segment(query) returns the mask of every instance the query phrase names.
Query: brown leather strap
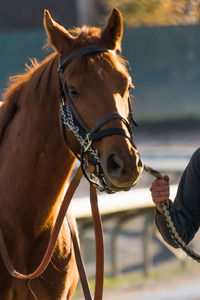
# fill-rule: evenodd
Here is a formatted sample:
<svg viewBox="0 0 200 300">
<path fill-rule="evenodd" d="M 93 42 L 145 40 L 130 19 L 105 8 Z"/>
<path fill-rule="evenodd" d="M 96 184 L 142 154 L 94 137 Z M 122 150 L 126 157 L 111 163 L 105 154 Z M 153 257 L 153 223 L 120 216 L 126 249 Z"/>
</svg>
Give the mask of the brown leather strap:
<svg viewBox="0 0 200 300">
<path fill-rule="evenodd" d="M 5 265 L 9 273 L 14 277 L 21 279 L 33 279 L 40 276 L 44 272 L 48 265 L 51 259 L 56 243 L 58 235 L 68 208 L 75 191 L 79 184 L 82 176 L 82 171 L 80 166 L 71 182 L 69 187 L 65 195 L 57 217 L 47 249 L 43 258 L 40 264 L 35 271 L 29 274 L 23 274 L 16 271 L 12 263 L 6 246 L 4 241 L 2 232 L 0 227 L 0 252 Z M 102 225 L 100 216 L 98 208 L 96 188 L 92 185 L 90 185 L 90 198 L 93 220 L 95 233 L 96 253 L 96 274 L 95 287 L 94 300 L 102 300 L 103 292 L 104 270 L 104 246 Z M 71 216 L 68 213 L 67 217 L 70 228 L 73 243 L 74 247 L 75 255 L 80 278 L 83 289 L 84 295 L 86 300 L 92 300 L 87 278 L 84 268 L 82 260 L 77 236 Z"/>
<path fill-rule="evenodd" d="M 90 199 L 92 212 L 94 228 L 95 232 L 96 253 L 96 274 L 95 287 L 94 300 L 102 300 L 103 294 L 104 273 L 104 245 L 103 232 L 101 218 L 99 212 L 97 198 L 97 194 L 96 187 L 94 187 L 91 183 L 90 188 Z"/>
<path fill-rule="evenodd" d="M 95 232 L 96 254 L 96 272 L 95 285 L 94 300 L 102 300 L 103 293 L 104 271 L 104 249 L 103 232 L 101 218 L 99 213 L 96 188 L 91 184 L 90 187 L 90 198 L 92 213 L 94 228 Z M 84 295 L 86 300 L 90 300 L 92 299 L 87 278 L 84 268 L 81 255 L 77 235 L 74 226 L 73 221 L 70 215 L 67 215 L 67 217 L 70 228 L 72 238 L 75 254 L 77 266 L 79 273 L 81 283 Z"/>
<path fill-rule="evenodd" d="M 0 252 L 5 265 L 8 271 L 12 276 L 17 278 L 20 279 L 32 279 L 37 277 L 41 275 L 47 267 L 51 259 L 56 243 L 58 235 L 68 208 L 75 191 L 77 188 L 80 182 L 82 175 L 82 171 L 80 166 L 70 184 L 68 189 L 65 195 L 58 214 L 52 233 L 51 237 L 49 241 L 47 249 L 42 260 L 40 264 L 35 271 L 29 274 L 22 274 L 16 271 L 12 263 L 6 246 L 4 241 L 3 236 L 1 229 L 0 230 Z"/>
<path fill-rule="evenodd" d="M 81 283 L 84 295 L 85 296 L 85 300 L 92 300 L 92 296 L 91 295 L 89 286 L 86 274 L 83 263 L 81 255 L 80 249 L 76 232 L 74 226 L 73 221 L 71 217 L 71 215 L 67 214 L 67 218 L 70 229 L 75 254 L 76 262 L 78 270 Z"/>
</svg>

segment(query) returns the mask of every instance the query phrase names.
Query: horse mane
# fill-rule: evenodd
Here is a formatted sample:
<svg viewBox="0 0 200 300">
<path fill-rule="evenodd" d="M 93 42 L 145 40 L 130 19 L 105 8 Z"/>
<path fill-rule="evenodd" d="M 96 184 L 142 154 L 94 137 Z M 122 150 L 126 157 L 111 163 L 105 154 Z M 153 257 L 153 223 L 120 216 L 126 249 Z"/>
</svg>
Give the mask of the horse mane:
<svg viewBox="0 0 200 300">
<path fill-rule="evenodd" d="M 3 96 L 3 100 L 4 100 L 10 97 L 14 92 L 19 90 L 23 84 L 29 80 L 33 72 L 39 67 L 39 63 L 35 57 L 34 59 L 30 59 L 31 65 L 25 64 L 26 69 L 24 74 L 19 74 L 12 76 L 9 77 L 8 87 L 4 93 Z"/>
<path fill-rule="evenodd" d="M 25 65 L 25 72 L 21 74 L 13 75 L 15 76 L 10 76 L 8 82 L 8 86 L 4 93 L 3 94 L 2 99 L 3 101 L 12 98 L 12 96 L 22 88 L 25 83 L 29 81 L 33 74 L 36 70 L 41 69 L 41 74 L 43 71 L 43 70 L 48 62 L 54 57 L 55 57 L 55 52 L 47 57 L 40 63 L 36 58 L 30 59 L 30 65 L 26 64 Z"/>
</svg>

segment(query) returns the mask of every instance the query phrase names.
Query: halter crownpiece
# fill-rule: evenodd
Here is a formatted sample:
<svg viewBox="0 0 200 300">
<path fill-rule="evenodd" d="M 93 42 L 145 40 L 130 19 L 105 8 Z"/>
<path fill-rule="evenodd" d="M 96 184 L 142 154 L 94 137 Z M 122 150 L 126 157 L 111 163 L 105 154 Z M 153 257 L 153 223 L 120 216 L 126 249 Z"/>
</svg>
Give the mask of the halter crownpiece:
<svg viewBox="0 0 200 300">
<path fill-rule="evenodd" d="M 67 87 L 63 81 L 63 71 L 66 66 L 74 59 L 79 56 L 104 52 L 107 52 L 116 55 L 114 51 L 100 45 L 89 45 L 91 46 L 84 47 L 73 52 L 65 59 L 63 61 L 59 60 L 58 68 L 60 88 L 60 93 L 61 103 L 60 107 L 62 123 L 62 127 L 64 139 L 67 145 L 78 159 L 80 160 L 82 168 L 83 173 L 87 180 L 94 185 L 101 191 L 105 191 L 108 193 L 113 193 L 106 182 L 100 160 L 98 156 L 98 152 L 92 148 L 92 142 L 98 140 L 103 138 L 103 137 L 115 135 L 121 135 L 129 139 L 133 146 L 136 148 L 133 142 L 133 127 L 137 125 L 134 120 L 132 114 L 130 101 L 129 103 L 130 113 L 130 117 L 131 123 L 126 119 L 116 112 L 111 113 L 105 116 L 95 124 L 92 128 L 88 128 L 88 127 L 82 119 L 75 107 L 72 101 Z M 68 130 L 72 131 L 74 135 L 77 139 L 81 146 L 81 150 L 80 154 L 75 153 L 71 147 L 68 141 L 65 128 L 67 124 Z M 102 126 L 114 119 L 118 119 L 122 121 L 126 127 L 127 131 L 121 128 L 109 128 L 101 130 Z M 94 171 L 87 174 L 87 170 L 91 164 L 95 166 Z M 90 153 L 94 162 L 89 162 L 85 154 Z"/>
<path fill-rule="evenodd" d="M 64 61 L 59 60 L 58 69 L 58 73 L 65 68 L 67 64 L 68 64 L 75 58 L 83 55 L 95 53 L 108 52 L 115 55 L 115 52 L 113 50 L 109 49 L 106 47 L 99 45 L 91 45 L 79 49 L 75 51 L 68 55 L 68 57 L 63 60 Z"/>
</svg>

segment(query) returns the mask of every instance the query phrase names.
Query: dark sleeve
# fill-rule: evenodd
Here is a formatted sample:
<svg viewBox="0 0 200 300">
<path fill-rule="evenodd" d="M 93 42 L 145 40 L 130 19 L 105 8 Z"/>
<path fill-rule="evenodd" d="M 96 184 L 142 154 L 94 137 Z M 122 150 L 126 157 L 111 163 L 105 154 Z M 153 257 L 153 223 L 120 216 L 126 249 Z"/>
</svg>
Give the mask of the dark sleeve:
<svg viewBox="0 0 200 300">
<path fill-rule="evenodd" d="M 190 161 L 183 174 L 179 184 L 177 194 L 173 204 L 170 200 L 170 205 L 169 209 L 170 215 L 178 233 L 185 243 L 188 244 L 193 238 L 195 234 L 198 230 L 200 225 L 200 149 L 198 149 L 193 155 Z M 156 226 L 167 243 L 176 248 L 178 247 L 171 237 L 165 222 L 164 216 L 157 211 L 155 217 Z"/>
</svg>

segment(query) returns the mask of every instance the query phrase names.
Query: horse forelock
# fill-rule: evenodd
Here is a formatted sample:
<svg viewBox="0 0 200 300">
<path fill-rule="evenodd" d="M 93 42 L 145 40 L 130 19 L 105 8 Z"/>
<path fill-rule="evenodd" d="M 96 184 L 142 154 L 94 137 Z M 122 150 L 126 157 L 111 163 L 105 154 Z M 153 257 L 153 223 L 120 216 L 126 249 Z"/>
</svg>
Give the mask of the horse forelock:
<svg viewBox="0 0 200 300">
<path fill-rule="evenodd" d="M 100 38 L 101 30 L 99 27 L 90 27 L 85 25 L 81 27 L 75 27 L 69 30 L 70 34 L 76 38 L 79 42 L 83 44 L 86 40 L 87 44 L 89 39 L 90 41 L 90 39 L 94 41 L 96 38 Z"/>
<path fill-rule="evenodd" d="M 112 54 L 104 52 L 97 54 L 91 54 L 86 56 L 82 56 L 78 57 L 71 62 L 68 70 L 69 74 L 74 73 L 72 72 L 78 73 L 87 71 L 91 67 L 96 68 L 97 73 L 99 68 L 103 68 L 108 67 L 114 70 L 122 72 L 128 76 L 127 65 L 127 61 L 119 54 Z M 100 45 L 105 46 L 101 39 L 101 29 L 97 27 L 90 27 L 85 25 L 82 27 L 77 27 L 69 30 L 70 34 L 74 37 L 73 44 L 73 51 L 90 45 Z"/>
</svg>

